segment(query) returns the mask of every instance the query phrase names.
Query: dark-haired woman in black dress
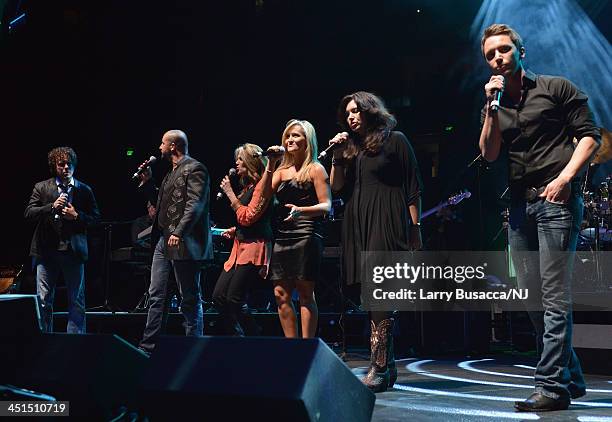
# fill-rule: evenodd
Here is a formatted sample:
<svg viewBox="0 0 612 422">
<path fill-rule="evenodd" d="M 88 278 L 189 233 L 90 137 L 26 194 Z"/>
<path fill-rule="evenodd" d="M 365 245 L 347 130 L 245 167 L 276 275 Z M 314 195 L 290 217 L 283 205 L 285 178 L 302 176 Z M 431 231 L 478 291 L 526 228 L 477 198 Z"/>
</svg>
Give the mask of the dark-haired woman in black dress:
<svg viewBox="0 0 612 422">
<path fill-rule="evenodd" d="M 345 210 L 342 234 L 343 273 L 347 284 L 360 283 L 361 251 L 407 251 L 421 248 L 420 219 L 420 199 L 422 184 L 415 156 L 412 147 L 403 133 L 393 130 L 397 121 L 387 110 L 380 98 L 368 92 L 357 92 L 342 98 L 338 111 L 338 120 L 345 132 L 338 134 L 329 142 L 341 144 L 334 152 L 331 174 L 331 188 L 336 192 L 343 190 L 349 196 Z M 370 312 L 371 328 L 371 362 L 369 371 L 363 381 L 369 388 L 376 392 L 392 387 L 397 377 L 397 371 L 394 360 L 392 331 L 394 322 L 391 311 L 385 312 Z"/>
</svg>

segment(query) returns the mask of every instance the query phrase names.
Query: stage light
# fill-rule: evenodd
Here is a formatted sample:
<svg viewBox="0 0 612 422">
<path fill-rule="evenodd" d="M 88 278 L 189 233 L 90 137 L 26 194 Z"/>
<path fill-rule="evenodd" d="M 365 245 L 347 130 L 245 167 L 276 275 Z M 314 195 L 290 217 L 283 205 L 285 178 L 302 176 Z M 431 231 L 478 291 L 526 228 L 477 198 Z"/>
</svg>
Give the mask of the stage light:
<svg viewBox="0 0 612 422">
<path fill-rule="evenodd" d="M 11 21 L 9 23 L 9 27 L 20 21 L 21 19 L 25 18 L 26 14 L 27 13 L 23 13 Z"/>
<path fill-rule="evenodd" d="M 480 360 L 475 360 L 459 362 L 457 366 L 465 370 L 486 374 L 490 375 L 510 377 L 519 378 L 529 379 L 533 379 L 533 375 L 526 375 L 510 373 L 504 373 L 500 372 L 490 371 L 479 369 L 473 367 L 472 364 L 478 362 L 494 361 L 494 359 L 482 359 Z"/>
<path fill-rule="evenodd" d="M 537 368 L 532 366 L 526 365 L 520 365 L 516 364 L 518 365 L 512 365 L 515 367 L 525 369 L 534 370 Z"/>
<path fill-rule="evenodd" d="M 463 382 L 477 384 L 496 386 L 505 387 L 516 388 L 533 389 L 533 385 L 498 382 L 464 378 L 434 373 L 432 373 L 422 368 L 422 365 L 436 361 L 432 360 L 422 360 L 410 364 L 405 367 L 410 371 L 435 378 L 443 379 L 451 381 Z"/>
<path fill-rule="evenodd" d="M 9 22 L 8 29 L 11 30 L 19 24 L 25 22 L 26 13 L 23 13 L 21 14 Z"/>
<path fill-rule="evenodd" d="M 133 156 L 134 152 L 134 149 L 132 148 L 127 148 L 126 151 L 126 156 L 130 157 Z"/>
<path fill-rule="evenodd" d="M 405 402 L 398 400 L 389 400 L 377 398 L 376 405 L 399 408 L 408 410 L 440 414 L 483 417 L 499 419 L 540 420 L 539 416 L 535 414 L 519 414 L 515 412 L 505 411 L 499 411 L 488 409 L 475 409 L 446 406 L 436 406 L 417 403 Z"/>
<path fill-rule="evenodd" d="M 498 382 L 452 376 L 430 372 L 422 367 L 425 364 L 436 362 L 435 360 L 422 360 L 406 365 L 406 370 L 428 377 L 471 384 L 486 385 L 524 389 L 533 389 L 533 385 Z M 612 403 L 606 402 L 596 402 L 572 401 L 572 404 L 590 407 L 595 407 L 612 408 Z M 587 392 L 607 393 L 611 393 L 612 390 L 600 389 L 587 389 Z M 393 387 L 395 388 L 402 389 L 397 384 Z M 489 400 L 499 400 L 499 398 L 492 398 Z"/>
</svg>

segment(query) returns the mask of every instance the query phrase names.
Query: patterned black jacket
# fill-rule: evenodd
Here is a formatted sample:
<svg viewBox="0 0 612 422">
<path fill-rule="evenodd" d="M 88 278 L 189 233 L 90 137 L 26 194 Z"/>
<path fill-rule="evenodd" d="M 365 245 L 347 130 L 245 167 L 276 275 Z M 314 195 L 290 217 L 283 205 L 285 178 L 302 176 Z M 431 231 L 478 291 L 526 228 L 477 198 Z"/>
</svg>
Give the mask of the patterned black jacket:
<svg viewBox="0 0 612 422">
<path fill-rule="evenodd" d="M 164 251 L 166 259 L 179 260 L 212 260 L 213 256 L 209 209 L 210 184 L 208 171 L 203 164 L 189 156 L 185 156 L 175 169 L 168 173 L 162 181 L 157 200 L 157 214 L 153 225 L 152 246 L 156 245 L 160 235 L 163 235 L 166 241 L 171 234 L 180 237 L 179 247 L 168 248 L 166 242 Z"/>
</svg>

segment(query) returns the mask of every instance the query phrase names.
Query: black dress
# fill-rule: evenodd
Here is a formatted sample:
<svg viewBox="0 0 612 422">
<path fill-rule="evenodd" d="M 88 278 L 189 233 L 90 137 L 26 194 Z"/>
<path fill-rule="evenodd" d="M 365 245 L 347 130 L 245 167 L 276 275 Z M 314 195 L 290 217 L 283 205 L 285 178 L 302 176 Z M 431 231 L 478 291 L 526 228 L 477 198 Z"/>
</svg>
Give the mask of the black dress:
<svg viewBox="0 0 612 422">
<path fill-rule="evenodd" d="M 290 210 L 284 204 L 292 204 L 298 206 L 311 206 L 319 203 L 313 183 L 307 182 L 301 185 L 297 183 L 294 178 L 290 180 L 281 182 L 276 194 L 279 204 L 277 208 L 277 230 L 270 264 L 269 279 L 291 281 L 302 280 L 315 281 L 319 278 L 320 266 L 323 248 L 323 217 L 300 216 L 292 221 L 283 221 L 288 215 Z"/>
<path fill-rule="evenodd" d="M 345 187 L 349 195 L 345 209 L 341 242 L 342 247 L 343 277 L 347 285 L 359 283 L 361 256 L 361 251 L 405 251 L 409 249 L 409 227 L 411 223 L 408 205 L 415 203 L 420 194 L 422 183 L 413 149 L 403 133 L 395 131 L 390 134 L 377 154 L 368 154 L 361 151 L 351 162 L 348 168 Z"/>
</svg>

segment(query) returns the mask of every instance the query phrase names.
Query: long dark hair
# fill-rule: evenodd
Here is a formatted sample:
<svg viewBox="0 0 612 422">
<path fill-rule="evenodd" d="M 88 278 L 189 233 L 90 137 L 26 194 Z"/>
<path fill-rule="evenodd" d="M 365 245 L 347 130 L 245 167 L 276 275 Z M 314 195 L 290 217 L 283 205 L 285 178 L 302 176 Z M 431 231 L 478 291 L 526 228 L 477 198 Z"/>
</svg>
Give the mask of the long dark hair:
<svg viewBox="0 0 612 422">
<path fill-rule="evenodd" d="M 397 123 L 395 117 L 389 112 L 384 104 L 383 100 L 374 94 L 362 91 L 358 91 L 342 98 L 337 111 L 338 122 L 342 129 L 350 133 L 352 133 L 348 125 L 346 107 L 351 100 L 355 102 L 361 114 L 362 124 L 365 125 L 365 136 L 362 140 L 357 134 L 353 133 L 350 137 L 348 143 L 347 148 L 343 154 L 345 158 L 352 159 L 362 150 L 368 153 L 377 153 Z"/>
</svg>

